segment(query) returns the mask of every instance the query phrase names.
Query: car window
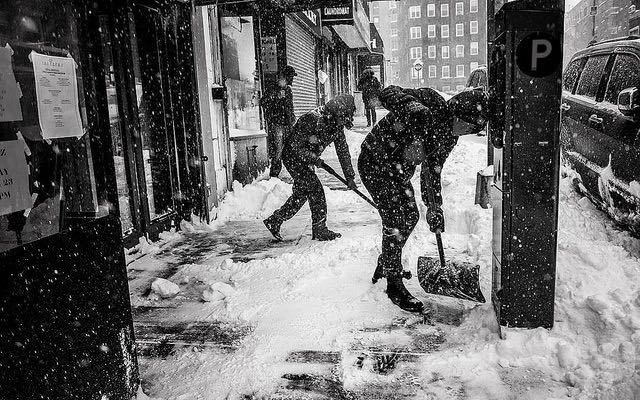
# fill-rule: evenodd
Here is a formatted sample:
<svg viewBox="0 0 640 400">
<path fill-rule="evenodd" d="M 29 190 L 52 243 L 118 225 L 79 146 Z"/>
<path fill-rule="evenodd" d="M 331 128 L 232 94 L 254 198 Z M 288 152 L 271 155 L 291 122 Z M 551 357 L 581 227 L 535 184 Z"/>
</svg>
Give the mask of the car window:
<svg viewBox="0 0 640 400">
<path fill-rule="evenodd" d="M 469 81 L 467 86 L 472 87 L 476 87 L 478 83 L 478 74 L 477 72 L 473 72 L 469 78 Z"/>
<path fill-rule="evenodd" d="M 572 61 L 566 69 L 563 78 L 563 89 L 572 92 L 575 87 L 576 83 L 585 64 L 587 58 L 583 58 Z"/>
<path fill-rule="evenodd" d="M 598 56 L 594 56 L 589 58 L 586 63 L 583 71 L 579 79 L 576 94 L 595 99 L 598 89 L 609 55 L 602 55 Z"/>
<path fill-rule="evenodd" d="M 604 100 L 613 104 L 617 104 L 618 94 L 624 89 L 632 87 L 636 87 L 640 88 L 640 61 L 634 55 L 626 54 L 617 54 L 607 87 Z"/>
<path fill-rule="evenodd" d="M 487 74 L 483 71 L 478 71 L 478 73 L 477 73 L 479 78 L 478 82 L 478 86 L 485 87 L 487 87 Z"/>
</svg>

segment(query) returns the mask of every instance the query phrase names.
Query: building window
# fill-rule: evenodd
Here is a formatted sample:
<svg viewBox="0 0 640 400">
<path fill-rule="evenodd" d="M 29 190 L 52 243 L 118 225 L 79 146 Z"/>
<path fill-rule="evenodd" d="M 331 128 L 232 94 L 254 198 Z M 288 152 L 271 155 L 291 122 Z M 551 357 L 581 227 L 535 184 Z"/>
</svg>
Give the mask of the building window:
<svg viewBox="0 0 640 400">
<path fill-rule="evenodd" d="M 457 65 L 456 68 L 456 77 L 464 77 L 464 65 Z"/>
<path fill-rule="evenodd" d="M 456 10 L 456 15 L 463 15 L 464 13 L 464 3 L 462 2 L 456 2 L 455 6 Z"/>
<path fill-rule="evenodd" d="M 459 58 L 464 57 L 464 45 L 456 45 L 456 57 Z"/>
<path fill-rule="evenodd" d="M 460 92 L 460 91 L 464 90 L 465 86 L 464 88 L 464 85 L 456 85 L 456 91 Z"/>
<path fill-rule="evenodd" d="M 451 91 L 450 90 L 450 86 L 446 85 L 442 87 L 442 91 L 445 92 Z"/>
<path fill-rule="evenodd" d="M 391 43 L 391 50 L 398 50 L 399 48 L 399 42 L 397 36 L 396 38 L 392 38 Z"/>
<path fill-rule="evenodd" d="M 478 21 L 470 21 L 470 33 L 473 34 L 477 34 L 478 32 Z"/>
<path fill-rule="evenodd" d="M 470 13 L 477 13 L 478 11 L 478 0 L 470 0 Z"/>
<path fill-rule="evenodd" d="M 421 7 L 419 6 L 411 6 L 409 10 L 410 18 L 414 19 L 419 18 L 421 18 Z"/>
<path fill-rule="evenodd" d="M 431 45 L 429 46 L 428 47 L 428 58 L 432 59 L 436 58 L 436 47 L 435 45 Z"/>
<path fill-rule="evenodd" d="M 449 36 L 449 25 L 442 25 L 441 28 L 441 37 L 444 38 L 448 38 Z"/>
<path fill-rule="evenodd" d="M 478 42 L 471 42 L 470 45 L 470 54 L 473 55 L 477 55 L 478 53 Z"/>
<path fill-rule="evenodd" d="M 471 71 L 475 70 L 479 66 L 478 62 L 471 62 L 470 65 L 470 69 Z"/>
<path fill-rule="evenodd" d="M 448 59 L 450 55 L 449 50 L 449 46 L 442 46 L 441 50 L 442 58 L 444 59 Z"/>
<path fill-rule="evenodd" d="M 396 9 L 397 7 L 397 5 L 395 1 L 389 1 L 389 9 Z"/>
<path fill-rule="evenodd" d="M 410 59 L 418 59 L 422 57 L 422 47 L 414 47 L 410 48 Z"/>
<path fill-rule="evenodd" d="M 390 36 L 393 37 L 397 37 L 398 35 L 398 29 L 396 28 L 391 28 L 390 31 Z"/>
<path fill-rule="evenodd" d="M 436 36 L 436 26 L 434 25 L 428 25 L 428 38 L 435 38 Z"/>
<path fill-rule="evenodd" d="M 437 74 L 436 70 L 436 66 L 435 65 L 431 65 L 427 68 L 429 68 L 429 75 L 428 73 L 429 78 L 436 78 L 436 74 Z"/>
<path fill-rule="evenodd" d="M 456 24 L 456 37 L 460 37 L 464 35 L 464 24 L 460 23 L 461 24 Z"/>
<path fill-rule="evenodd" d="M 448 66 L 442 66 L 441 73 L 441 77 L 444 78 L 450 78 L 450 67 Z"/>
<path fill-rule="evenodd" d="M 397 22 L 398 18 L 398 14 L 396 13 L 390 13 L 390 22 Z"/>
<path fill-rule="evenodd" d="M 449 15 L 449 5 L 447 4 L 441 4 L 441 17 L 448 17 Z"/>
<path fill-rule="evenodd" d="M 435 17 L 435 4 L 428 4 L 427 7 L 427 16 L 430 17 Z"/>
<path fill-rule="evenodd" d="M 423 77 L 423 70 L 421 70 L 417 71 L 415 68 L 411 68 L 411 78 L 414 79 L 422 79 Z"/>
<path fill-rule="evenodd" d="M 419 26 L 417 27 L 411 27 L 410 30 L 410 35 L 411 39 L 420 39 L 422 36 L 421 31 L 421 27 Z"/>
</svg>

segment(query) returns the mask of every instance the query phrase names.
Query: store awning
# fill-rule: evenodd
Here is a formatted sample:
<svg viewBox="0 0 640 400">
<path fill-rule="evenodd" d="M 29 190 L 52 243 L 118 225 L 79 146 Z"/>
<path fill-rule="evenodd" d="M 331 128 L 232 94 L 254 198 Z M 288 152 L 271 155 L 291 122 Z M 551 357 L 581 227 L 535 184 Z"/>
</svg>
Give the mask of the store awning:
<svg viewBox="0 0 640 400">
<path fill-rule="evenodd" d="M 275 7 L 281 9 L 286 13 L 310 10 L 325 7 L 338 6 L 343 4 L 345 0 L 193 0 L 193 2 L 196 6 L 217 5 L 247 3 L 260 3 L 261 6 L 265 7 Z"/>
<path fill-rule="evenodd" d="M 344 42 L 348 47 L 353 49 L 364 48 L 368 50 L 370 49 L 369 44 L 362 36 L 356 26 L 352 25 L 336 25 L 331 27 L 336 33 Z"/>
</svg>

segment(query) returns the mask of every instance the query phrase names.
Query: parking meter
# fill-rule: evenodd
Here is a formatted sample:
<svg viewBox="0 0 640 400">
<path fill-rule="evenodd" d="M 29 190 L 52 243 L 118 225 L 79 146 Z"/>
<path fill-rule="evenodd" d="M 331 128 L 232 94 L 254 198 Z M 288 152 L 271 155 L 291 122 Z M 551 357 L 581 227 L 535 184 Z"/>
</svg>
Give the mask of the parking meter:
<svg viewBox="0 0 640 400">
<path fill-rule="evenodd" d="M 492 276 L 492 300 L 500 326 L 529 328 L 538 327 L 552 328 L 554 319 L 554 306 L 557 230 L 562 57 L 563 7 L 554 2 L 524 0 L 506 3 L 495 16 L 495 36 L 489 52 L 489 89 L 492 120 L 489 125 L 490 139 L 494 147 L 494 182 L 491 189 L 493 211 Z"/>
</svg>

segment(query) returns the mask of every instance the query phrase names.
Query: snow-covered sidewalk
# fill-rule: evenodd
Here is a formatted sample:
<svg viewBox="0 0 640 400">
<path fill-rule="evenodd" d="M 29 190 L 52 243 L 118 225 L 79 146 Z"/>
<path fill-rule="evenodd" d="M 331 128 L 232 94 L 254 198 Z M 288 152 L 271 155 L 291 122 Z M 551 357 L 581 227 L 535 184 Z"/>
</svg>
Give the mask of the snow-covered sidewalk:
<svg viewBox="0 0 640 400">
<path fill-rule="evenodd" d="M 491 304 L 475 306 L 424 295 L 415 278 L 407 283 L 408 289 L 428 304 L 433 313 L 425 317 L 407 313 L 392 305 L 384 292 L 384 280 L 373 286 L 370 280 L 380 248 L 380 220 L 374 209 L 351 192 L 326 188 L 330 226 L 344 235 L 334 242 L 311 241 L 309 207 L 283 226 L 284 243 L 274 243 L 261 222 L 291 194 L 291 185 L 276 179 L 259 181 L 228 193 L 218 211 L 218 219 L 210 225 L 184 224 L 182 233 L 165 237 L 167 241 L 130 265 L 130 285 L 138 338 L 153 337 L 153 326 L 177 327 L 165 337 L 181 338 L 174 347 L 166 340 L 139 358 L 144 392 L 152 398 L 173 399 L 401 399 L 640 399 L 640 340 L 639 241 L 616 229 L 602 214 L 572 191 L 568 176 L 561 181 L 557 278 L 556 323 L 552 330 L 506 330 L 506 339 L 500 340 Z M 447 162 L 442 175 L 447 229 L 444 238 L 447 253 L 481 264 L 481 285 L 486 297 L 490 298 L 491 212 L 473 204 L 476 175 L 486 157 L 486 137 L 463 137 Z M 422 218 L 406 247 L 403 264 L 414 273 L 418 255 L 436 254 L 433 236 Z M 177 284 L 181 292 L 175 297 L 163 298 L 148 288 L 157 276 Z M 361 127 L 348 134 L 353 157 L 357 157 L 364 131 Z M 200 339 L 201 345 L 194 347 L 188 337 Z M 327 162 L 336 163 L 335 157 L 326 156 Z"/>
</svg>

